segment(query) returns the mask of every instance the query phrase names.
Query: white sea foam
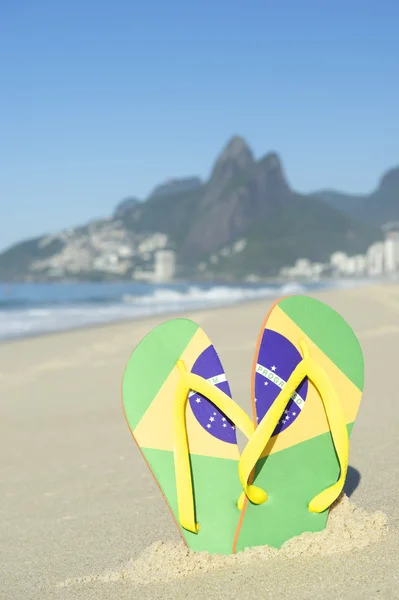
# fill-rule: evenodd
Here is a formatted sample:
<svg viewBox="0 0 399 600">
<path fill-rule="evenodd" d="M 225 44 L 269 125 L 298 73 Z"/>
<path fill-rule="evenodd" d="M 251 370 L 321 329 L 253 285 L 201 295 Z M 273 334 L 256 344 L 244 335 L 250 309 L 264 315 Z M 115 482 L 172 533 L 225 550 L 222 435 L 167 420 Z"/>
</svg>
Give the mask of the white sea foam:
<svg viewBox="0 0 399 600">
<path fill-rule="evenodd" d="M 179 313 L 189 310 L 222 306 L 244 301 L 295 294 L 307 293 L 313 286 L 294 284 L 287 284 L 280 286 L 239 286 L 217 285 L 207 288 L 194 285 L 181 290 L 162 287 L 155 287 L 143 295 L 121 294 L 118 300 L 99 302 L 87 302 L 29 307 L 16 309 L 0 310 L 0 339 L 7 339 L 92 325 L 127 319 L 134 319 L 158 314 Z M 347 281 L 345 282 L 331 282 L 330 287 L 349 287 L 355 283 Z"/>
<path fill-rule="evenodd" d="M 184 292 L 168 289 L 156 289 L 152 295 L 139 296 L 123 295 L 123 302 L 137 306 L 165 306 L 166 309 L 172 306 L 184 308 L 198 307 L 211 305 L 213 306 L 239 302 L 245 300 L 268 297 L 280 294 L 280 290 L 274 287 L 248 288 L 241 288 L 225 286 L 217 286 L 207 289 L 202 289 L 196 286 L 191 286 Z M 300 294 L 304 292 L 304 288 L 302 286 Z"/>
</svg>

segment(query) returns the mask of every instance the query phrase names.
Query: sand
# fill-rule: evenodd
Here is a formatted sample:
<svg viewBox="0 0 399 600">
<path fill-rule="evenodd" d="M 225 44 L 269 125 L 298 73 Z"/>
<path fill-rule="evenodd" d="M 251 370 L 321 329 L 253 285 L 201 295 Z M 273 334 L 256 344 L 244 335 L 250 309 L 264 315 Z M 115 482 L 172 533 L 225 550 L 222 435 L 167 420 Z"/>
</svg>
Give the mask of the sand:
<svg viewBox="0 0 399 600">
<path fill-rule="evenodd" d="M 138 340 L 163 319 L 159 318 L 58 334 L 0 345 L 0 477 L 2 493 L 0 507 L 0 598 L 5 600 L 54 599 L 86 600 L 165 599 L 280 599 L 399 598 L 399 401 L 396 380 L 399 356 L 399 286 L 389 285 L 327 292 L 316 295 L 341 312 L 353 326 L 363 346 L 366 362 L 366 389 L 360 412 L 351 438 L 350 467 L 345 490 L 350 499 L 343 498 L 331 512 L 326 530 L 316 534 L 305 534 L 286 543 L 279 551 L 265 548 L 248 551 L 233 557 L 211 557 L 205 554 L 194 555 L 185 548 L 157 488 L 130 437 L 122 415 L 119 396 L 120 380 L 127 359 Z M 258 302 L 216 310 L 195 312 L 189 316 L 202 325 L 219 350 L 236 400 L 249 409 L 250 369 L 257 333 L 270 302 Z"/>
<path fill-rule="evenodd" d="M 132 559 L 120 569 L 98 575 L 89 575 L 83 578 L 69 579 L 61 583 L 59 587 L 77 586 L 83 584 L 95 582 L 114 582 L 122 580 L 144 586 L 168 582 L 178 579 L 184 579 L 235 566 L 247 565 L 252 568 L 256 562 L 260 568 L 268 561 L 281 557 L 293 559 L 304 556 L 328 556 L 334 554 L 342 554 L 365 547 L 380 540 L 388 532 L 387 515 L 379 511 L 371 514 L 351 503 L 346 495 L 342 495 L 331 508 L 327 526 L 323 531 L 315 533 L 304 533 L 289 540 L 279 549 L 266 546 L 250 548 L 231 556 L 212 555 L 205 552 L 194 552 L 188 549 L 184 542 L 155 542 L 140 555 L 137 560 Z"/>
</svg>

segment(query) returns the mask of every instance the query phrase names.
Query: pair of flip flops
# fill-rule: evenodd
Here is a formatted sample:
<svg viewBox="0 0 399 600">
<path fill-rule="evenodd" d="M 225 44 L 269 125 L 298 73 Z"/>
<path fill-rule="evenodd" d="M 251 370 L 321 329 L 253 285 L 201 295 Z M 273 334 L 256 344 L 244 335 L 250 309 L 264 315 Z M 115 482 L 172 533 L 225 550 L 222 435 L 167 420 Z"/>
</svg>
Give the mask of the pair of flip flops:
<svg viewBox="0 0 399 600">
<path fill-rule="evenodd" d="M 122 383 L 123 408 L 129 428 L 159 486 L 185 542 L 192 550 L 223 554 L 231 554 L 249 547 L 267 545 L 278 548 L 287 540 L 304 532 L 320 531 L 325 527 L 329 508 L 342 491 L 347 472 L 349 438 L 362 396 L 364 371 L 362 351 L 354 332 L 341 316 L 324 303 L 306 296 L 290 296 L 275 303 L 264 321 L 257 343 L 252 373 L 253 420 L 233 401 L 229 385 L 218 355 L 204 331 L 190 319 L 178 318 L 165 322 L 147 335 L 136 348 L 128 361 Z M 241 455 L 237 446 L 236 427 L 244 433 L 248 441 Z"/>
</svg>

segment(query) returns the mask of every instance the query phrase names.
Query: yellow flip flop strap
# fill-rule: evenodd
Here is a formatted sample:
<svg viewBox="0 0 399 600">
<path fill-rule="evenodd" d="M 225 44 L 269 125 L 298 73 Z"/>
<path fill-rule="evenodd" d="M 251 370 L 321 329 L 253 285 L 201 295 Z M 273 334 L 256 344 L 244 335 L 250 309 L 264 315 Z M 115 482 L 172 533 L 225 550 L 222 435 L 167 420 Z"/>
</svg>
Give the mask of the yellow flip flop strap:
<svg viewBox="0 0 399 600">
<path fill-rule="evenodd" d="M 264 418 L 258 426 L 243 452 L 239 462 L 239 478 L 244 490 L 238 501 L 238 506 L 241 510 L 246 496 L 255 504 L 264 503 L 268 498 L 267 493 L 252 485 L 248 484 L 248 480 L 256 464 L 273 433 L 282 414 L 295 391 L 306 376 L 317 389 L 323 403 L 340 466 L 340 476 L 337 482 L 313 498 L 308 507 L 311 512 L 322 512 L 331 505 L 341 492 L 346 478 L 348 463 L 349 443 L 346 423 L 342 408 L 333 386 L 325 372 L 309 355 L 309 351 L 306 343 L 302 341 L 300 345 L 304 358 L 296 367 Z"/>
<path fill-rule="evenodd" d="M 200 526 L 196 523 L 195 516 L 194 499 L 186 421 L 186 405 L 190 390 L 200 394 L 207 398 L 218 408 L 244 433 L 249 440 L 254 433 L 254 424 L 244 411 L 225 393 L 202 377 L 187 371 L 184 361 L 179 360 L 176 365 L 180 373 L 180 377 L 176 388 L 173 419 L 174 423 L 174 460 L 179 521 L 183 528 L 194 533 L 198 533 Z"/>
</svg>

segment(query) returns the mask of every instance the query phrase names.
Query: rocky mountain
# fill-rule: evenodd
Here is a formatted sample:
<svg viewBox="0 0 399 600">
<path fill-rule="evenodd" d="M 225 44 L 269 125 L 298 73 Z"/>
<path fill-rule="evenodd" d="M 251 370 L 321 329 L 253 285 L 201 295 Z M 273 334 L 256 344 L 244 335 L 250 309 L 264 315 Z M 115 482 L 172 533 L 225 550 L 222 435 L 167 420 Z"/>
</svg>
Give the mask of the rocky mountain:
<svg viewBox="0 0 399 600">
<path fill-rule="evenodd" d="M 116 219 L 120 218 L 127 214 L 131 211 L 136 208 L 140 201 L 137 197 L 127 197 L 118 204 L 115 209 L 113 214 Z"/>
<path fill-rule="evenodd" d="M 399 221 L 399 166 L 386 172 L 382 177 L 377 187 L 371 194 L 365 195 L 352 195 L 330 190 L 324 190 L 314 193 L 313 197 L 318 198 L 330 206 L 339 210 L 352 217 L 365 222 L 374 223 L 381 226 L 390 221 Z"/>
<path fill-rule="evenodd" d="M 234 137 L 225 147 L 215 162 L 208 181 L 191 193 L 166 196 L 162 198 L 151 198 L 127 215 L 124 222 L 128 229 L 142 227 L 147 230 L 155 229 L 168 235 L 176 244 L 180 264 L 192 269 L 199 267 L 203 272 L 221 275 L 227 273 L 240 277 L 251 272 L 263 275 L 275 274 L 281 266 L 291 263 L 300 257 L 321 261 L 328 259 L 329 255 L 338 249 L 353 253 L 364 252 L 370 243 L 381 237 L 379 229 L 371 225 L 357 222 L 341 212 L 322 203 L 316 198 L 301 195 L 292 190 L 287 180 L 279 156 L 274 152 L 267 154 L 259 160 L 255 159 L 251 150 L 242 138 Z"/>
<path fill-rule="evenodd" d="M 338 209 L 331 200 L 319 194 L 306 196 L 296 193 L 288 183 L 281 160 L 274 151 L 256 160 L 246 141 L 236 135 L 225 146 L 216 160 L 207 182 L 195 177 L 170 181 L 156 187 L 145 202 L 130 196 L 118 205 L 111 218 L 90 223 L 86 226 L 15 245 L 0 256 L 0 279 L 15 278 L 79 277 L 84 278 L 135 277 L 138 272 L 151 268 L 158 250 L 174 248 L 177 256 L 178 275 L 182 277 L 222 277 L 239 278 L 251 274 L 262 276 L 275 275 L 282 266 L 292 264 L 298 258 L 307 258 L 314 261 L 326 261 L 332 252 L 340 250 L 350 253 L 364 252 L 370 244 L 381 237 L 380 228 Z M 396 184 L 389 180 L 381 183 L 385 198 L 392 202 Z"/>
<path fill-rule="evenodd" d="M 148 198 L 160 197 L 177 194 L 188 192 L 197 189 L 202 186 L 202 180 L 198 177 L 189 177 L 180 179 L 178 178 L 171 179 L 166 182 L 155 187 Z"/>
<path fill-rule="evenodd" d="M 251 151 L 243 139 L 235 137 L 223 150 L 215 165 L 202 197 L 198 203 L 193 221 L 184 243 L 183 250 L 188 260 L 193 260 L 213 252 L 248 233 L 253 225 L 261 220 L 274 218 L 292 197 L 292 193 L 285 178 L 279 158 L 275 153 L 268 154 L 259 161 L 255 161 Z"/>
</svg>

